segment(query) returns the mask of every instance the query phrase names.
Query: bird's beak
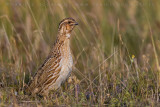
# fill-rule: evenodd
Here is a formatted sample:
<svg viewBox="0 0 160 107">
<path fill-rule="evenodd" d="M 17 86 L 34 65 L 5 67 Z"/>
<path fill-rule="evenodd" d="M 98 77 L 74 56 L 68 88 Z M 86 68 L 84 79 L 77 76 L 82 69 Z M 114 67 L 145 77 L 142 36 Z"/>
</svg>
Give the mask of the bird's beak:
<svg viewBox="0 0 160 107">
<path fill-rule="evenodd" d="M 78 23 L 76 21 L 74 25 L 78 25 Z"/>
</svg>

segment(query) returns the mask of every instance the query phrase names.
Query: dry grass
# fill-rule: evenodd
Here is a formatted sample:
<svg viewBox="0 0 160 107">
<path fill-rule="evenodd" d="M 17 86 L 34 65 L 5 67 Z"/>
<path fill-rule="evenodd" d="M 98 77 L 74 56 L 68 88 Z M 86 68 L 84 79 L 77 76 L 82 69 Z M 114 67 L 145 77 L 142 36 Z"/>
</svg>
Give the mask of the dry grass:
<svg viewBox="0 0 160 107">
<path fill-rule="evenodd" d="M 138 1 L 134 0 L 104 1 L 106 0 L 98 1 L 97 0 L 79 1 L 69 0 L 64 2 L 63 0 L 56 1 L 46 0 L 17 0 L 13 1 L 9 0 L 1 0 L 0 3 L 0 106 L 6 106 L 10 105 L 17 106 L 44 106 L 59 105 L 64 106 L 68 105 L 77 106 L 93 105 L 128 106 L 152 106 L 159 105 L 159 90 L 160 80 L 159 76 L 160 70 L 159 64 L 160 44 L 160 12 L 158 11 L 160 8 L 160 2 L 147 0 Z M 72 50 L 73 50 L 75 66 L 71 76 L 67 83 L 63 84 L 62 88 L 55 92 L 51 92 L 48 100 L 44 100 L 43 98 L 28 96 L 23 93 L 23 89 L 25 85 L 33 75 L 37 69 L 42 63 L 46 57 L 56 37 L 59 21 L 67 17 L 72 17 L 78 21 L 80 26 L 76 27 L 72 35 Z"/>
</svg>

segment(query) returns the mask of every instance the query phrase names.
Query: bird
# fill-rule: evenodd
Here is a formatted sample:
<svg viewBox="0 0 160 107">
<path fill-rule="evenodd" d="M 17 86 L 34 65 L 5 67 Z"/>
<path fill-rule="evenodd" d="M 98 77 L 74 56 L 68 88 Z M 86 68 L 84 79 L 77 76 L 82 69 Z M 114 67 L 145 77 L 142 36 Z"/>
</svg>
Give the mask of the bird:
<svg viewBox="0 0 160 107">
<path fill-rule="evenodd" d="M 33 95 L 48 96 L 49 92 L 52 90 L 57 90 L 61 85 L 61 84 L 65 82 L 70 75 L 71 71 L 72 71 L 73 63 L 72 53 L 70 47 L 70 43 L 71 33 L 75 26 L 79 25 L 78 24 L 73 18 L 69 17 L 64 19 L 59 23 L 58 32 L 56 39 L 47 58 L 46 58 L 44 62 L 39 68 L 33 77 L 29 82 L 26 89 L 25 88 L 26 93 Z"/>
</svg>

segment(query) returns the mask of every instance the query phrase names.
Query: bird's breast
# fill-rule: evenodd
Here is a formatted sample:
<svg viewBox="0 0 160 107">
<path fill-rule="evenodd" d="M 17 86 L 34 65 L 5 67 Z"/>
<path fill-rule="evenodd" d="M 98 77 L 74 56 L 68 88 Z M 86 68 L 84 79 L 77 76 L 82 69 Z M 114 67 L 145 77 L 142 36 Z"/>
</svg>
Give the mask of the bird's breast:
<svg viewBox="0 0 160 107">
<path fill-rule="evenodd" d="M 61 67 L 60 75 L 58 79 L 58 80 L 60 84 L 59 85 L 63 82 L 69 77 L 70 73 L 72 70 L 73 63 L 72 54 L 70 48 L 68 40 L 63 46 L 63 48 L 62 46 L 60 53 L 61 51 L 61 59 L 60 63 Z"/>
<path fill-rule="evenodd" d="M 62 60 L 61 61 L 63 68 L 67 69 L 65 70 L 71 71 L 72 70 L 73 62 L 72 56 L 70 48 L 71 47 L 67 47 L 62 50 L 63 51 L 62 56 Z"/>
</svg>

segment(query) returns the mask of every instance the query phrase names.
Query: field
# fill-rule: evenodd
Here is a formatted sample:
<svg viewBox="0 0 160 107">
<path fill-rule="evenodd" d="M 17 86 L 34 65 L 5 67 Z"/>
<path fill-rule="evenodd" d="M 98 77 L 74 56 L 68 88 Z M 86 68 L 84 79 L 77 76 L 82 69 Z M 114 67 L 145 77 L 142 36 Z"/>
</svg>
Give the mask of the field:
<svg viewBox="0 0 160 107">
<path fill-rule="evenodd" d="M 0 0 L 0 106 L 68 106 L 130 106 L 160 106 L 160 101 L 159 97 L 160 91 L 160 56 L 160 1 L 156 0 L 140 0 L 142 1 L 134 0 L 87 0 L 89 1 L 81 0 L 67 0 L 69 1 L 58 0 Z M 73 17 L 79 24 L 72 33 L 71 46 L 72 52 L 74 56 L 74 66 L 73 71 L 69 79 L 62 86 L 62 87 L 55 92 L 51 92 L 48 100 L 42 98 L 25 95 L 23 91 L 29 80 L 34 74 L 47 56 L 56 38 L 59 22 L 66 17 Z"/>
</svg>

